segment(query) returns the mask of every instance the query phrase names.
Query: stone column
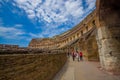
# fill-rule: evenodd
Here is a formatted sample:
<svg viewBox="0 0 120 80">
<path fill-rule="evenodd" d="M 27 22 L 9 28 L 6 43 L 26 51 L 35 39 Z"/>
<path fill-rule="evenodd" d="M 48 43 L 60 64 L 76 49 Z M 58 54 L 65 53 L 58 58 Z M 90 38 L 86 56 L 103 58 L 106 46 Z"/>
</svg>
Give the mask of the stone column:
<svg viewBox="0 0 120 80">
<path fill-rule="evenodd" d="M 96 20 L 97 30 L 97 41 L 99 49 L 100 62 L 102 67 L 103 68 L 109 71 L 112 71 L 114 73 L 119 73 L 120 71 L 120 3 L 119 5 L 120 1 L 120 0 L 97 0 L 96 5 L 97 16 Z"/>
</svg>

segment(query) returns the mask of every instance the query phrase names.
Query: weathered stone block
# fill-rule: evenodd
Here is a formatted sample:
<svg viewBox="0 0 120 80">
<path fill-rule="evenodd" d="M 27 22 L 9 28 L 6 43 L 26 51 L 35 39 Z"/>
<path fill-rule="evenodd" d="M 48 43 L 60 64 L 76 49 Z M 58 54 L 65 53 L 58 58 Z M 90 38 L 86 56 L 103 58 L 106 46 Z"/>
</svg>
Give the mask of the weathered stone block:
<svg viewBox="0 0 120 80">
<path fill-rule="evenodd" d="M 107 39 L 107 38 L 111 37 L 110 33 L 107 29 L 107 28 L 103 26 L 103 27 L 98 28 L 97 35 L 99 40 L 103 39 Z"/>
<path fill-rule="evenodd" d="M 104 27 L 100 27 L 98 30 L 98 34 L 97 38 L 98 36 L 97 40 L 98 38 L 97 42 L 99 47 L 98 50 L 99 48 L 99 53 L 101 66 L 107 70 L 112 71 L 120 71 L 119 67 L 120 65 L 120 64 L 117 63 L 120 63 L 120 50 L 119 46 L 120 48 L 120 43 L 119 39 L 117 39 L 115 38 L 116 34 L 114 37 L 113 33 L 118 34 L 117 32 L 119 31 L 115 32 L 116 31 L 108 31 L 110 30 Z"/>
</svg>

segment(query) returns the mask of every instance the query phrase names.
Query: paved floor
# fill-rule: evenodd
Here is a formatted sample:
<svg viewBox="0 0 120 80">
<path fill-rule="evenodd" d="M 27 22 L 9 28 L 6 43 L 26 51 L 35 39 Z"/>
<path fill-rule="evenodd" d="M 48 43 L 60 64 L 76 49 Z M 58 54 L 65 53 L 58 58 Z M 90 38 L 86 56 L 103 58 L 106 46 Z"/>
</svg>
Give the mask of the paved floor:
<svg viewBox="0 0 120 80">
<path fill-rule="evenodd" d="M 97 62 L 92 62 L 82 61 L 78 62 L 76 59 L 76 61 L 72 61 L 72 57 L 71 59 L 70 57 L 67 65 L 66 70 L 64 68 L 64 72 L 63 72 L 61 77 L 60 78 L 60 79 L 57 78 L 56 80 L 120 80 L 120 76 L 115 76 L 111 74 L 105 73 L 107 72 L 102 71 L 97 67 L 99 67 L 99 63 Z"/>
</svg>

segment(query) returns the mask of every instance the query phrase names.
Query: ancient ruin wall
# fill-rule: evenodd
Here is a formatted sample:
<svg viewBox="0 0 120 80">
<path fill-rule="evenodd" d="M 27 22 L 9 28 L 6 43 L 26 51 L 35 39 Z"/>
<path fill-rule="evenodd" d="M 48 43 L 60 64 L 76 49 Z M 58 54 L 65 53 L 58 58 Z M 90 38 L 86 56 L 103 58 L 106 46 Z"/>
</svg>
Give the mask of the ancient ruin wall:
<svg viewBox="0 0 120 80">
<path fill-rule="evenodd" d="M 100 58 L 100 60 L 102 68 L 104 68 L 109 71 L 111 71 L 115 73 L 120 74 L 120 4 L 119 6 L 120 0 L 108 0 L 110 1 L 104 0 L 97 0 L 97 6 L 96 4 L 97 12 L 97 18 L 96 23 L 98 24 L 96 24 L 98 29 L 97 30 L 97 40 L 99 52 Z"/>
<path fill-rule="evenodd" d="M 88 48 L 86 48 L 88 55 L 88 60 L 99 61 L 99 56 L 97 43 L 95 34 L 94 36 L 91 36 L 90 39 L 89 38 L 86 42 L 87 44 L 86 47 Z"/>
<path fill-rule="evenodd" d="M 64 54 L 43 54 L 45 55 L 37 54 L 13 54 L 11 55 L 0 55 L 0 80 L 52 80 L 53 76 L 58 72 L 65 63 L 66 61 L 66 55 Z"/>
</svg>

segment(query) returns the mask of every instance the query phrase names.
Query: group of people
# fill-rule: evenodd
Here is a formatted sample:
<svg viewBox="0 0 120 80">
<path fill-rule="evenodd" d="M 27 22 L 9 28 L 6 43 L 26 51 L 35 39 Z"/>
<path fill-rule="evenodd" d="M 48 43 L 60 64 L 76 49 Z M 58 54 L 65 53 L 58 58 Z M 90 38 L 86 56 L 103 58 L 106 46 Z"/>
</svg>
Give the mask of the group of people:
<svg viewBox="0 0 120 80">
<path fill-rule="evenodd" d="M 83 58 L 83 53 L 81 52 L 75 51 L 74 53 L 74 50 L 71 54 L 73 61 L 75 61 L 76 57 L 79 62 L 81 60 L 82 62 Z M 70 53 L 68 53 L 68 56 L 70 56 Z"/>
</svg>

